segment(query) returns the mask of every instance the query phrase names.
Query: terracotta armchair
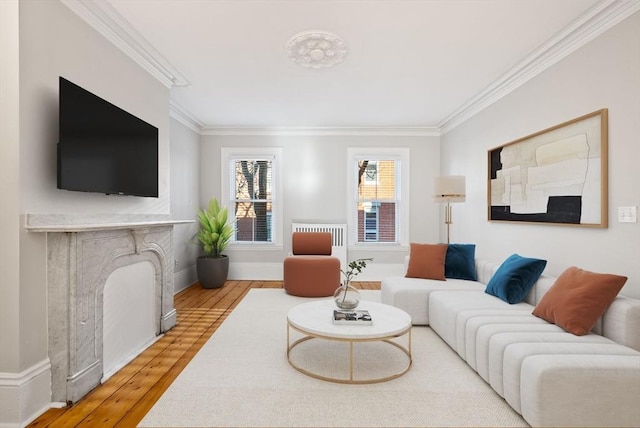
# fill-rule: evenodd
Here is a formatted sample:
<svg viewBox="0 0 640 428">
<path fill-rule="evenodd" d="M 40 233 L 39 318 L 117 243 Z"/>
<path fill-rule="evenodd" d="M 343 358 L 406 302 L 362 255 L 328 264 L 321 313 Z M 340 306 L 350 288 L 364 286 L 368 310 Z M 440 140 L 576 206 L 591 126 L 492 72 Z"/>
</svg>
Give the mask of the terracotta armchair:
<svg viewBox="0 0 640 428">
<path fill-rule="evenodd" d="M 324 297 L 331 296 L 339 286 L 340 280 L 340 262 L 338 258 L 331 256 L 332 241 L 331 232 L 293 232 L 292 237 L 292 255 L 285 258 L 283 263 L 284 283 L 284 289 L 288 294 L 305 297 Z"/>
</svg>

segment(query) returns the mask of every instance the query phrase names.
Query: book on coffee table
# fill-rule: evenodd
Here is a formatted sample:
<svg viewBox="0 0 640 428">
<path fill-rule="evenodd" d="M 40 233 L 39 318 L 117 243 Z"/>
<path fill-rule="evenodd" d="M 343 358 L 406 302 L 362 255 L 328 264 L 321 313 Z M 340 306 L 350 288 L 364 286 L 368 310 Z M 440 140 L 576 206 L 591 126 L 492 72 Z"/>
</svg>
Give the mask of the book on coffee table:
<svg viewBox="0 0 640 428">
<path fill-rule="evenodd" d="M 333 324 L 350 325 L 372 325 L 372 318 L 368 310 L 334 310 L 333 315 Z"/>
</svg>

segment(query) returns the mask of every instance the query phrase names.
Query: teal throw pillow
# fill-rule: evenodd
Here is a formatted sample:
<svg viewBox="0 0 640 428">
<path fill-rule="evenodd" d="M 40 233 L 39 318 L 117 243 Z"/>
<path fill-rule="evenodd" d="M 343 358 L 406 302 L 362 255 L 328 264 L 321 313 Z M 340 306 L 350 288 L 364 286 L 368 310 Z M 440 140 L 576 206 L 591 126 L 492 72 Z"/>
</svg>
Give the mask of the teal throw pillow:
<svg viewBox="0 0 640 428">
<path fill-rule="evenodd" d="M 445 277 L 454 279 L 471 280 L 476 281 L 477 277 L 475 265 L 475 244 L 449 244 L 447 249 L 445 261 Z"/>
<path fill-rule="evenodd" d="M 506 259 L 498 269 L 487 285 L 485 292 L 511 304 L 519 303 L 523 300 L 541 275 L 546 266 L 547 261 L 539 259 L 523 257 L 517 254 L 513 254 Z"/>
</svg>

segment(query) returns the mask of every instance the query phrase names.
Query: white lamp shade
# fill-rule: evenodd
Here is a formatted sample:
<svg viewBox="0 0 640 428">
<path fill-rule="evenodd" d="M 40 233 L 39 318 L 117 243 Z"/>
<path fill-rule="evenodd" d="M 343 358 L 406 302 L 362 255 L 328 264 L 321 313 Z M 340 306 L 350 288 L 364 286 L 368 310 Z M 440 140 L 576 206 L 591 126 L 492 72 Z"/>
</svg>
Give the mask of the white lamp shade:
<svg viewBox="0 0 640 428">
<path fill-rule="evenodd" d="M 464 202 L 466 194 L 465 183 L 465 176 L 441 176 L 435 178 L 434 187 L 434 199 L 439 202 Z"/>
</svg>

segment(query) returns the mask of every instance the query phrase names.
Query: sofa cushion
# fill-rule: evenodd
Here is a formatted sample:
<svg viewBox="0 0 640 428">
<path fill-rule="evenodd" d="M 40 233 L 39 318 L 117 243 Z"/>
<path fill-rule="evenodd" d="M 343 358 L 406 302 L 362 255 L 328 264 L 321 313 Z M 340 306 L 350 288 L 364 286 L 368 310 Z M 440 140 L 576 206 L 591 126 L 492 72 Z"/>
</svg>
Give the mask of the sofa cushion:
<svg viewBox="0 0 640 428">
<path fill-rule="evenodd" d="M 536 317 L 532 316 L 530 306 L 522 304 L 518 305 L 508 305 L 492 296 L 483 293 L 482 297 L 489 297 L 493 300 L 500 303 L 501 308 L 491 308 L 464 310 L 460 311 L 456 316 L 456 339 L 457 353 L 464 359 L 466 359 L 466 345 L 467 329 L 470 321 L 478 317 L 504 317 L 509 318 L 515 316 L 528 316 L 536 320 Z"/>
<path fill-rule="evenodd" d="M 506 315 L 494 316 L 490 315 L 473 317 L 469 318 L 464 328 L 462 339 L 465 351 L 461 356 L 471 367 L 480 373 L 479 366 L 481 359 L 481 354 L 488 345 L 488 341 L 491 336 L 483 336 L 482 342 L 479 341 L 482 335 L 481 333 L 490 330 L 494 332 L 503 331 L 530 331 L 532 324 L 534 331 L 546 331 L 555 329 L 557 331 L 566 334 L 566 332 L 557 326 L 552 325 L 534 316 L 529 312 L 524 314 L 520 311 L 511 311 L 513 315 Z"/>
<path fill-rule="evenodd" d="M 520 380 L 522 363 L 530 356 L 535 355 L 576 354 L 609 355 L 639 355 L 636 351 L 613 342 L 601 336 L 593 334 L 579 337 L 566 332 L 560 333 L 540 333 L 534 333 L 507 333 L 494 336 L 490 345 L 489 370 L 490 384 L 517 412 L 521 412 L 520 392 L 521 388 Z M 540 337 L 546 336 L 545 340 L 526 342 L 536 334 Z"/>
<path fill-rule="evenodd" d="M 546 265 L 546 260 L 523 257 L 517 254 L 513 254 L 504 261 L 490 280 L 486 288 L 485 292 L 512 304 L 522 302 L 541 275 Z"/>
<path fill-rule="evenodd" d="M 410 259 L 405 277 L 412 278 L 418 278 L 440 280 L 445 281 L 445 260 L 447 249 L 447 244 L 426 244 L 410 243 Z"/>
<path fill-rule="evenodd" d="M 488 283 L 500 266 L 502 262 L 498 262 L 491 260 L 476 259 L 476 265 L 477 281 L 485 285 L 484 289 Z"/>
<path fill-rule="evenodd" d="M 483 379 L 489 383 L 489 364 L 490 346 L 492 338 L 498 334 L 520 332 L 534 332 L 564 334 L 564 330 L 558 326 L 541 321 L 543 322 L 535 324 L 526 322 L 521 323 L 499 324 L 488 324 L 480 325 L 477 329 L 473 344 L 467 343 L 467 362 Z M 537 318 L 531 316 L 531 320 Z"/>
<path fill-rule="evenodd" d="M 397 307 L 408 313 L 411 317 L 413 325 L 429 325 L 429 318 L 428 303 L 431 292 L 441 290 L 473 290 L 482 292 L 485 286 L 479 282 L 448 278 L 446 281 L 428 280 L 417 278 L 407 278 L 406 277 L 386 277 L 381 280 L 381 302 L 387 304 Z M 529 309 L 528 314 L 530 315 L 532 309 Z"/>
<path fill-rule="evenodd" d="M 640 407 L 637 400 L 640 395 L 640 357 L 631 355 L 554 354 L 556 355 L 530 355 L 523 362 L 521 368 L 521 394 L 522 416 L 532 426 L 587 426 L 591 427 L 606 426 L 627 427 L 640 426 Z"/>
<path fill-rule="evenodd" d="M 627 280 L 627 277 L 616 275 L 590 272 L 573 266 L 564 271 L 558 278 L 554 284 L 535 307 L 532 314 L 555 324 L 576 335 L 584 335 L 590 331 L 614 299 Z"/>
<path fill-rule="evenodd" d="M 445 277 L 449 278 L 476 281 L 477 277 L 475 265 L 475 244 L 449 244 L 447 248 L 445 262 Z"/>
<path fill-rule="evenodd" d="M 525 310 L 532 311 L 532 306 L 528 304 L 524 303 L 509 305 L 497 298 L 487 294 L 481 288 L 477 291 L 453 290 L 448 289 L 430 292 L 429 301 L 429 325 L 454 351 L 459 352 L 460 347 L 457 341 L 458 335 L 458 327 L 464 328 L 464 323 L 458 323 L 458 319 L 464 319 L 466 311 L 473 311 L 474 315 L 478 310 L 483 310 L 487 313 L 506 310 L 517 311 Z M 460 337 L 465 337 L 462 333 Z"/>
</svg>

